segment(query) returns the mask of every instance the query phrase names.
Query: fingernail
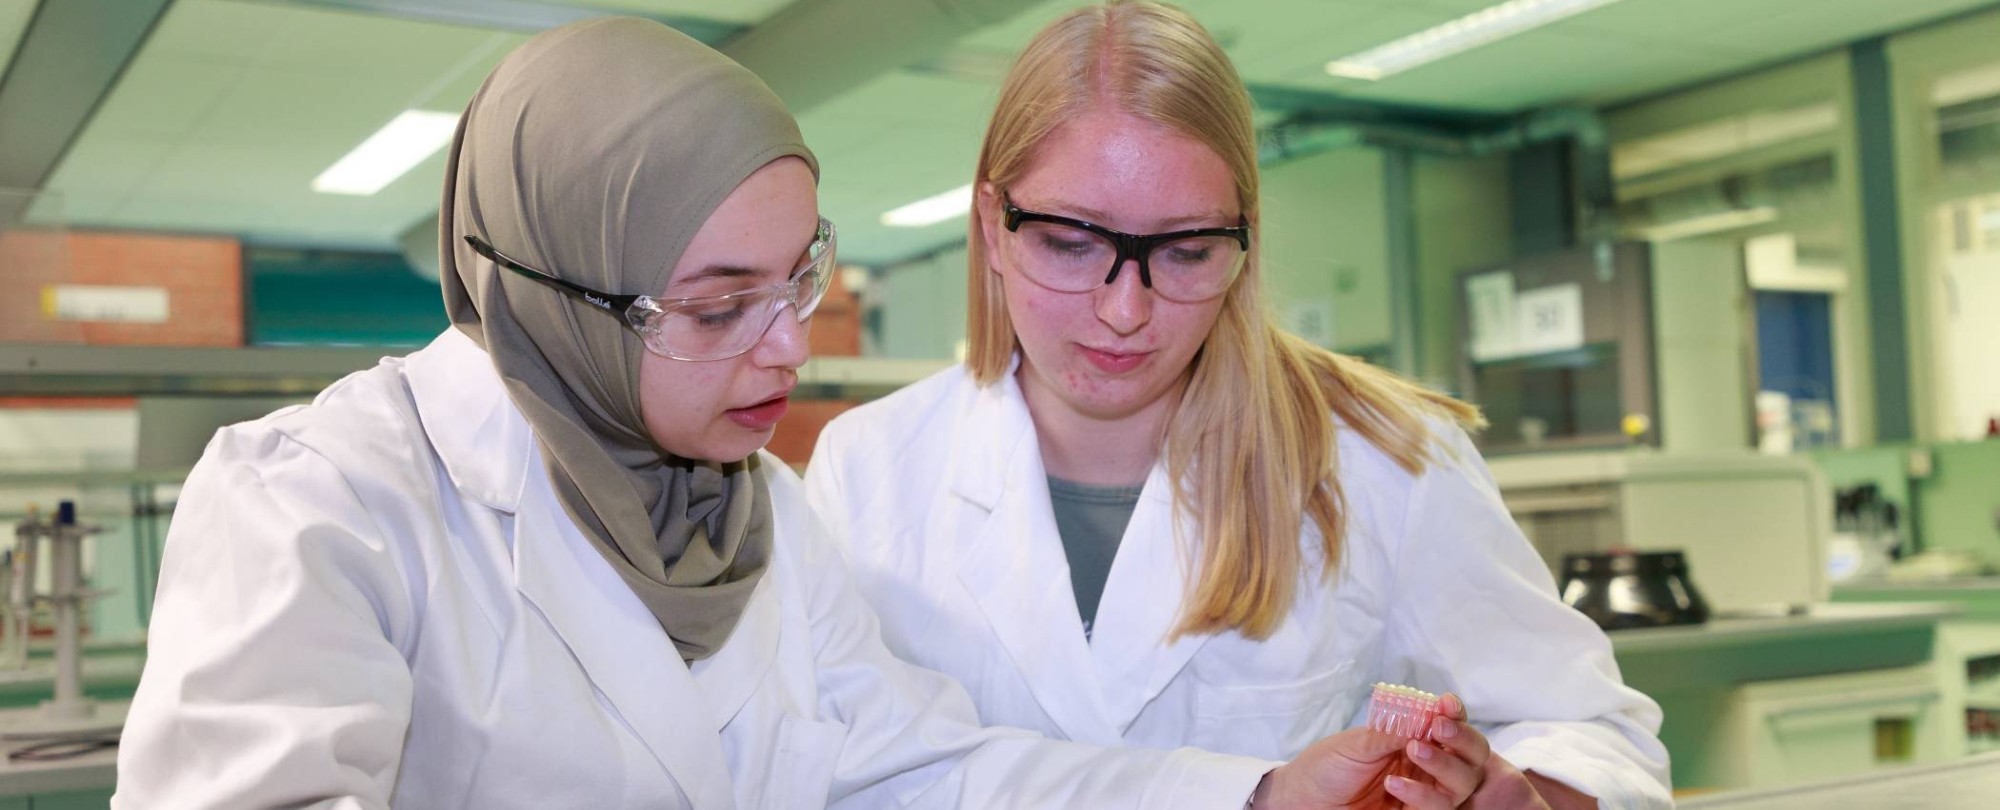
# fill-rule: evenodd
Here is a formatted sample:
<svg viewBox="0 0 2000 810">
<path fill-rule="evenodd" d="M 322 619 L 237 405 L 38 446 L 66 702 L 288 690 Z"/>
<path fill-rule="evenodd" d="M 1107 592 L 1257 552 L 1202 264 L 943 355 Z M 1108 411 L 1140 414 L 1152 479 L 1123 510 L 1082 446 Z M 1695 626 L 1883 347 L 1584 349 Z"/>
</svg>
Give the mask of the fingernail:
<svg viewBox="0 0 2000 810">
<path fill-rule="evenodd" d="M 1440 718 L 1434 726 L 1433 730 L 1436 737 L 1443 739 L 1449 739 L 1455 737 L 1458 732 L 1457 723 L 1447 719 Z"/>
<path fill-rule="evenodd" d="M 1390 790 L 1394 792 L 1400 793 L 1407 789 L 1409 780 L 1403 777 L 1395 776 L 1388 776 L 1385 781 L 1385 786 Z"/>
<path fill-rule="evenodd" d="M 1428 760 L 1432 758 L 1434 752 L 1432 747 L 1421 742 L 1412 741 L 1410 754 L 1415 758 L 1421 760 Z"/>
</svg>

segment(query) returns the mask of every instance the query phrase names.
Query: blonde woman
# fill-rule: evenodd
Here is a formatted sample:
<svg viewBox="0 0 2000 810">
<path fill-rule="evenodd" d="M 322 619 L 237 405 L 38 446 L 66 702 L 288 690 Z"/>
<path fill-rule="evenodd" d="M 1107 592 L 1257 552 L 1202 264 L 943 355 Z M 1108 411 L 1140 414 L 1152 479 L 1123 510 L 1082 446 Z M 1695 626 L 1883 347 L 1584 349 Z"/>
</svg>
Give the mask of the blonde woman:
<svg viewBox="0 0 2000 810">
<path fill-rule="evenodd" d="M 1509 518 L 1466 431 L 1480 423 L 1474 408 L 1282 333 L 1267 317 L 1258 258 L 1259 180 L 1249 98 L 1229 59 L 1196 21 L 1168 5 L 1116 2 L 1077 10 L 1033 39 L 1006 79 L 979 160 L 970 250 L 969 354 L 966 363 L 840 417 L 823 434 L 807 475 L 809 497 L 835 530 L 893 651 L 963 682 L 985 720 L 1102 745 L 1183 746 L 1280 759 L 1359 723 L 1376 680 L 1453 693 L 1431 739 L 1404 750 L 1429 781 L 1385 780 L 1392 798 L 1413 807 L 1669 806 L 1658 706 L 1622 683 L 1605 635 L 1556 599 L 1548 572 Z"/>
</svg>

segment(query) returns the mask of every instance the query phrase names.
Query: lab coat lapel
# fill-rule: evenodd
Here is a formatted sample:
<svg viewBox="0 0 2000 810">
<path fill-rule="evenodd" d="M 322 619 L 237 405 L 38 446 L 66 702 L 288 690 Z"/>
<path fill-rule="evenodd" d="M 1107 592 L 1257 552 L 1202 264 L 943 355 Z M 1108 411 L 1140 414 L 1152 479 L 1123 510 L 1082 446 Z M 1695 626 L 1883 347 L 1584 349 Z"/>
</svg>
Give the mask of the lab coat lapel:
<svg viewBox="0 0 2000 810">
<path fill-rule="evenodd" d="M 1186 579 L 1181 545 L 1173 529 L 1175 519 L 1171 484 L 1163 464 L 1156 464 L 1142 491 L 1113 562 L 1100 603 L 1089 650 L 1102 683 L 1110 721 L 1123 733 L 1140 713 L 1188 663 L 1210 636 L 1185 636 L 1169 644 L 1168 635 L 1180 618 Z M 1180 537 L 1194 538 L 1200 527 L 1183 519 Z"/>
<path fill-rule="evenodd" d="M 720 726 L 727 726 L 758 689 L 777 656 L 781 623 L 778 589 L 773 583 L 777 572 L 768 570 L 757 585 L 738 622 L 724 646 L 709 658 L 696 662 L 691 668 L 696 683 Z"/>
<path fill-rule="evenodd" d="M 756 690 L 776 654 L 779 608 L 769 576 L 760 583 L 738 628 L 707 665 L 698 683 L 650 612 L 577 529 L 552 491 L 530 426 L 509 399 L 485 352 L 456 329 L 448 329 L 425 349 L 410 356 L 408 381 L 427 434 L 459 492 L 513 517 L 514 586 L 551 626 L 598 690 L 672 776 L 696 810 L 729 810 L 735 802 L 719 732 Z"/>
<path fill-rule="evenodd" d="M 724 707 L 693 678 L 655 618 L 575 527 L 543 477 L 535 477 L 526 490 L 515 524 L 516 584 L 523 596 L 536 607 L 568 647 L 595 686 L 677 782 L 695 809 L 733 808 L 731 774 L 726 765 L 719 733 L 725 717 L 734 714 L 735 706 Z"/>
<path fill-rule="evenodd" d="M 956 452 L 950 472 L 952 490 L 975 514 L 973 530 L 956 532 L 957 574 L 1039 704 L 1070 739 L 1106 746 L 1122 743 L 1109 721 L 1092 667 L 1048 495 L 1047 482 L 1031 420 L 1011 374 L 979 392 L 967 424 L 980 426 Z"/>
</svg>

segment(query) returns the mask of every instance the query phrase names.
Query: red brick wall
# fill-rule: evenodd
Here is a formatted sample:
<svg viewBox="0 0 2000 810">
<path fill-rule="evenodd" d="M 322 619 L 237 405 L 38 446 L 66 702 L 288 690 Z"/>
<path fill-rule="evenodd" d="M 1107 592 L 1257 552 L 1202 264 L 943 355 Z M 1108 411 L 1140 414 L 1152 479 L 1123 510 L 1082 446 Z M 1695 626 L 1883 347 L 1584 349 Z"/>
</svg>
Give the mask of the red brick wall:
<svg viewBox="0 0 2000 810">
<path fill-rule="evenodd" d="M 811 353 L 816 356 L 858 356 L 861 352 L 860 329 L 860 310 L 858 301 L 837 277 L 815 311 L 808 337 Z"/>
<path fill-rule="evenodd" d="M 814 356 L 859 356 L 861 327 L 859 302 L 837 277 L 814 314 L 808 343 Z M 794 399 L 786 417 L 779 424 L 767 449 L 792 465 L 802 465 L 806 463 L 822 429 L 833 417 L 860 403 L 846 400 L 812 400 Z"/>
<path fill-rule="evenodd" d="M 0 267 L 6 270 L 7 293 L 0 296 L 0 342 L 75 343 L 97 345 L 242 346 L 243 337 L 242 253 L 234 238 L 106 232 L 72 232 L 61 236 L 19 231 L 0 232 Z M 97 323 L 49 320 L 41 312 L 42 288 L 54 284 L 72 284 L 162 287 L 168 292 L 169 320 L 159 324 Z"/>
<path fill-rule="evenodd" d="M 820 433 L 828 422 L 841 413 L 859 404 L 856 400 L 806 400 L 794 399 L 786 416 L 777 427 L 767 449 L 782 460 L 794 465 L 803 465 L 807 463 Z"/>
</svg>

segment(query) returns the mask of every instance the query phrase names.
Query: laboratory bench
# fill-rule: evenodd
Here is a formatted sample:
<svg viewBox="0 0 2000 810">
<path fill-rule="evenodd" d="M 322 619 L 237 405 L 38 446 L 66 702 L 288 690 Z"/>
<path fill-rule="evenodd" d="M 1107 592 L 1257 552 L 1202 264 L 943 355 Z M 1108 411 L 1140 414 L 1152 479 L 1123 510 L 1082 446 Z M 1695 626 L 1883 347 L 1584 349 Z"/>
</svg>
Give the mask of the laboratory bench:
<svg viewBox="0 0 2000 810">
<path fill-rule="evenodd" d="M 1990 810 L 2000 795 L 2000 751 L 1931 765 L 1918 765 L 1796 786 L 1745 790 L 1686 797 L 1677 803 L 1684 810 L 1822 810 L 1826 808 L 1867 808 L 1871 810 Z"/>
<path fill-rule="evenodd" d="M 1842 603 L 1863 604 L 1919 599 L 1948 602 L 1962 608 L 1962 615 L 1940 626 L 1935 655 L 1948 710 L 1955 714 L 1963 712 L 1963 729 L 1949 740 L 1951 753 L 1976 753 L 2000 749 L 2000 577 L 1987 576 L 1912 582 L 1874 581 L 1836 585 L 1833 598 Z"/>
<path fill-rule="evenodd" d="M 67 810 L 106 807 L 115 786 L 116 748 L 105 748 L 59 759 L 40 761 L 20 761 L 0 756 L 0 810 Z M 86 639 L 82 669 L 84 695 L 99 702 L 129 701 L 136 689 L 144 664 L 144 638 Z M 0 668 L 0 710 L 18 710 L 34 708 L 52 695 L 53 664 L 46 656 L 50 647 L 43 638 L 31 642 L 29 665 L 23 669 Z M 11 753 L 34 744 L 30 741 L 0 740 L 0 751 Z"/>
<path fill-rule="evenodd" d="M 1660 735 L 1671 755 L 1676 788 L 1709 790 L 1801 782 L 1907 763 L 1941 761 L 1957 751 L 1944 743 L 1947 719 L 1933 657 L 1939 625 L 1962 614 L 1961 606 L 1933 601 L 1871 604 L 1817 604 L 1800 613 L 1715 618 L 1701 625 L 1618 631 L 1609 634 L 1625 681 L 1658 701 L 1665 716 Z"/>
<path fill-rule="evenodd" d="M 1754 681 L 1923 664 L 1931 659 L 1934 632 L 1940 621 L 1958 616 L 1963 609 L 1947 603 L 1917 601 L 1885 604 L 1817 604 L 1798 614 L 1716 618 L 1698 625 L 1615 631 L 1609 634 L 1627 683 L 1645 692 L 1682 690 Z"/>
<path fill-rule="evenodd" d="M 67 810 L 71 808 L 93 808 L 101 810 L 107 806 L 115 784 L 117 748 L 105 748 L 73 757 L 47 761 L 17 761 L 10 758 L 0 759 L 0 810 Z M 23 742 L 5 742 L 0 749 L 11 753 L 31 744 Z"/>
<path fill-rule="evenodd" d="M 1833 590 L 1834 602 L 1852 604 L 1893 602 L 1944 601 L 1960 605 L 1964 612 L 1963 619 L 2000 622 L 2000 576 L 1982 576 L 1907 582 L 1880 580 L 1836 584 Z"/>
</svg>

